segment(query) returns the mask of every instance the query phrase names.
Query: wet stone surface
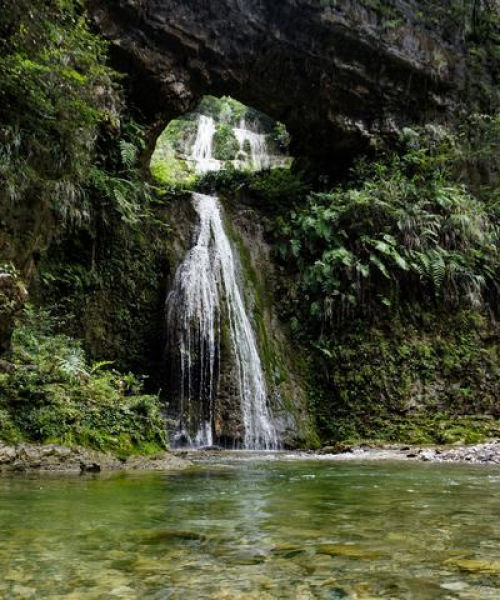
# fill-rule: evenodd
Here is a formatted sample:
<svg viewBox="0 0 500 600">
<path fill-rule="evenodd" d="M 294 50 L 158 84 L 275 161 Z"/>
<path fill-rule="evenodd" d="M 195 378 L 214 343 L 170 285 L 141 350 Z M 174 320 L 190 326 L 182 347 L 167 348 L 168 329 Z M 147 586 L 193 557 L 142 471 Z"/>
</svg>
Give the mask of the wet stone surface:
<svg viewBox="0 0 500 600">
<path fill-rule="evenodd" d="M 82 472 L 95 473 L 103 471 L 130 470 L 146 470 L 150 471 L 180 469 L 190 466 L 190 463 L 182 458 L 169 453 L 164 453 L 149 457 L 130 457 L 126 459 L 120 459 L 111 454 L 98 452 L 79 447 L 71 448 L 54 444 L 43 445 L 23 444 L 12 446 L 7 445 L 0 441 L 0 473 L 17 473 L 41 471 L 46 472 Z"/>
<path fill-rule="evenodd" d="M 438 462 L 464 462 L 472 464 L 491 464 L 500 465 L 500 440 L 495 440 L 488 443 L 466 446 L 459 446 L 442 450 L 440 449 L 432 449 L 421 452 L 419 456 L 423 460 Z"/>
<path fill-rule="evenodd" d="M 437 462 L 442 463 L 449 462 L 469 464 L 492 465 L 500 465 L 500 440 L 493 440 L 486 443 L 471 445 L 458 444 L 450 447 L 440 446 L 413 446 L 397 444 L 376 446 L 370 445 L 349 445 L 341 443 L 323 448 L 318 454 L 312 455 L 319 460 L 372 460 L 376 461 L 383 460 L 417 460 L 425 462 Z"/>
</svg>

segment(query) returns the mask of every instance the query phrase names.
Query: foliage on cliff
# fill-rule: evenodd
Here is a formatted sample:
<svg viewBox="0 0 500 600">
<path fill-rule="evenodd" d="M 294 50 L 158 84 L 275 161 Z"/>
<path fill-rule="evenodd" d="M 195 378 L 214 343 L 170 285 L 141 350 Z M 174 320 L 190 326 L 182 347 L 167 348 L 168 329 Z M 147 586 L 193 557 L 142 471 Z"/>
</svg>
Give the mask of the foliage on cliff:
<svg viewBox="0 0 500 600">
<path fill-rule="evenodd" d="M 107 64 L 107 45 L 100 36 L 92 33 L 81 2 L 74 0 L 63 0 L 56 2 L 22 0 L 13 6 L 0 6 L 0 204 L 2 215 L 0 227 L 5 233 L 0 238 L 0 251 L 29 277 L 33 271 L 32 257 L 37 258 L 62 231 L 94 228 L 97 221 L 109 222 L 114 219 L 136 220 L 140 205 L 145 202 L 145 188 L 134 176 L 134 163 L 141 140 L 138 128 L 121 116 L 122 102 L 118 76 Z"/>
<path fill-rule="evenodd" d="M 51 3 L 41 0 L 33 2 L 22 1 L 2 10 L 0 15 L 1 47 L 0 90 L 0 192 L 3 200 L 14 204 L 31 196 L 35 202 L 46 201 L 64 224 L 79 223 L 89 218 L 88 196 L 83 191 L 95 174 L 94 157 L 95 141 L 99 127 L 106 122 L 111 127 L 116 116 L 113 93 L 114 74 L 106 65 L 106 46 L 100 38 L 92 34 L 77 2 L 70 1 Z"/>
<path fill-rule="evenodd" d="M 13 349 L 9 352 L 8 342 L 13 326 L 12 314 L 1 323 L 0 336 L 5 361 L 0 388 L 0 438 L 77 443 L 120 452 L 145 452 L 165 446 L 164 427 L 157 398 L 144 395 L 141 383 L 132 376 L 95 368 L 86 359 L 84 349 L 97 360 L 117 360 L 116 367 L 144 372 L 144 364 L 148 359 L 146 336 L 154 337 L 151 327 L 162 318 L 155 314 L 158 285 L 166 271 L 157 258 L 165 253 L 165 223 L 158 223 L 151 207 L 151 191 L 140 172 L 138 157 L 144 146 L 141 128 L 127 116 L 120 91 L 120 78 L 108 65 L 107 44 L 92 31 L 80 0 L 20 1 L 9 7 L 0 3 L 0 253 L 8 268 L 30 283 L 31 299 L 61 318 L 50 320 L 47 312 L 33 313 L 13 331 Z M 157 247 L 160 235 L 164 245 Z"/>
<path fill-rule="evenodd" d="M 334 339 L 315 340 L 309 348 L 312 354 L 309 375 L 311 406 L 322 439 L 331 441 L 364 439 L 392 441 L 407 443 L 453 443 L 459 441 L 473 443 L 500 435 L 500 338 L 488 315 L 469 309 L 439 311 L 422 309 L 418 304 L 413 304 L 386 318 L 370 321 L 358 319 L 342 329 Z"/>
<path fill-rule="evenodd" d="M 144 308 L 145 298 L 155 279 L 163 277 L 164 269 L 158 265 L 158 237 L 167 238 L 163 224 L 158 224 L 151 208 L 151 190 L 143 179 L 138 159 L 144 144 L 141 128 L 127 116 L 119 84 L 120 77 L 108 65 L 107 45 L 102 38 L 92 32 L 82 4 L 77 0 L 27 2 L 22 0 L 11 9 L 0 7 L 0 43 L 2 50 L 0 83 L 0 255 L 16 266 L 24 278 L 30 281 L 32 298 L 41 304 L 52 305 L 56 313 L 66 316 L 66 331 L 82 339 L 92 354 L 119 360 L 128 344 L 129 364 L 137 360 L 139 342 L 131 342 L 140 319 L 146 319 L 150 313 Z"/>
<path fill-rule="evenodd" d="M 10 264 L 0 264 L 0 354 L 10 349 L 11 338 L 14 327 L 14 321 L 16 316 L 22 309 L 27 297 L 27 292 L 17 270 Z"/>
<path fill-rule="evenodd" d="M 161 383 L 164 336 L 164 307 L 167 279 L 171 269 L 170 262 L 172 238 L 169 225 L 168 208 L 159 203 L 142 207 L 139 222 L 131 223 L 121 220 L 99 227 L 93 237 L 86 235 L 63 235 L 40 262 L 40 274 L 31 286 L 31 296 L 34 302 L 51 308 L 52 312 L 61 319 L 59 329 L 81 340 L 90 358 L 94 360 L 113 360 L 115 368 L 151 375 L 156 373 Z"/>
<path fill-rule="evenodd" d="M 309 380 L 312 409 L 323 439 L 372 438 L 420 442 L 473 441 L 498 434 L 500 410 L 498 360 L 500 344 L 492 317 L 498 309 L 499 248 L 500 215 L 498 211 L 497 163 L 493 150 L 499 142 L 497 118 L 475 116 L 457 136 L 431 125 L 420 131 L 405 130 L 400 153 L 391 152 L 372 163 L 360 162 L 349 182 L 322 193 L 310 193 L 307 201 L 297 202 L 284 214 L 283 207 L 275 219 L 277 247 L 281 256 L 283 275 L 279 292 L 282 315 L 290 324 L 295 339 L 311 354 L 311 367 L 305 371 Z"/>
<path fill-rule="evenodd" d="M 391 153 L 381 161 L 371 164 L 362 161 L 355 170 L 353 183 L 339 187 L 330 192 L 312 194 L 307 202 L 291 213 L 290 219 L 281 220 L 281 233 L 286 242 L 280 245 L 284 259 L 293 261 L 298 270 L 297 287 L 294 292 L 298 299 L 297 307 L 302 314 L 309 306 L 309 317 L 325 323 L 336 324 L 344 317 L 384 310 L 412 300 L 447 306 L 482 306 L 487 298 L 496 305 L 496 279 L 498 275 L 499 229 L 495 206 L 488 205 L 472 196 L 465 185 L 453 179 L 451 171 L 455 149 L 451 138 L 434 128 L 421 134 L 406 129 L 403 154 Z"/>
</svg>

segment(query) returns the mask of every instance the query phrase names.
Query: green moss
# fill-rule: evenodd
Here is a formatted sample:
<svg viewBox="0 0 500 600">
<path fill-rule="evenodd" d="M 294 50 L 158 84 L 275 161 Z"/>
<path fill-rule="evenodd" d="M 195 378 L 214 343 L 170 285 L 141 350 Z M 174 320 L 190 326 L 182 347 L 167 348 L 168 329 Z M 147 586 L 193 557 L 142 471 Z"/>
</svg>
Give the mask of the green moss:
<svg viewBox="0 0 500 600">
<path fill-rule="evenodd" d="M 115 221 L 98 230 L 96 237 L 92 238 L 84 234 L 67 236 L 50 250 L 39 266 L 39 273 L 31 291 L 32 300 L 41 306 L 50 306 L 53 314 L 59 318 L 59 330 L 83 341 L 85 349 L 93 360 L 113 360 L 118 369 L 153 374 L 156 360 L 162 355 L 163 335 L 163 313 L 166 290 L 166 278 L 170 271 L 173 238 L 168 221 L 168 210 L 163 199 L 161 204 L 145 207 L 139 222 L 132 224 L 122 221 Z"/>
<path fill-rule="evenodd" d="M 498 339 L 488 319 L 472 311 L 459 311 L 458 313 L 401 315 L 384 324 L 380 323 L 369 326 L 362 322 L 355 324 L 334 342 L 317 347 L 313 352 L 317 356 L 315 371 L 309 377 L 313 411 L 324 440 L 347 440 L 374 439 L 412 443 L 452 443 L 459 440 L 473 442 L 498 435 L 500 430 L 497 418 L 499 414 L 498 393 L 500 382 L 499 350 Z"/>
<path fill-rule="evenodd" d="M 226 229 L 229 233 L 230 238 L 237 251 L 242 269 L 243 279 L 245 281 L 246 305 L 253 304 L 253 311 L 252 315 L 259 345 L 259 353 L 264 366 L 265 372 L 270 382 L 274 384 L 278 383 L 282 376 L 282 369 L 279 368 L 279 363 L 273 341 L 269 338 L 265 321 L 265 306 L 270 306 L 270 294 L 268 289 L 266 288 L 265 277 L 259 277 L 253 265 L 250 252 L 243 239 L 232 225 L 229 219 L 226 219 L 225 224 Z M 278 381 L 276 381 L 275 374 L 277 374 Z"/>
<path fill-rule="evenodd" d="M 288 338 L 270 324 L 275 302 L 273 292 L 270 287 L 271 283 L 270 272 L 252 254 L 250 244 L 254 244 L 256 240 L 248 241 L 232 223 L 230 218 L 224 223 L 232 243 L 237 251 L 242 270 L 243 279 L 245 283 L 246 303 L 253 308 L 252 316 L 254 329 L 257 335 L 260 355 L 268 383 L 269 389 L 279 393 L 282 410 L 296 418 L 297 429 L 287 442 L 294 444 L 299 444 L 301 448 L 316 449 L 320 447 L 320 439 L 316 432 L 314 420 L 307 417 L 305 399 L 302 389 L 302 377 L 305 373 L 305 369 L 300 368 L 305 359 L 299 346 L 291 354 Z"/>
</svg>

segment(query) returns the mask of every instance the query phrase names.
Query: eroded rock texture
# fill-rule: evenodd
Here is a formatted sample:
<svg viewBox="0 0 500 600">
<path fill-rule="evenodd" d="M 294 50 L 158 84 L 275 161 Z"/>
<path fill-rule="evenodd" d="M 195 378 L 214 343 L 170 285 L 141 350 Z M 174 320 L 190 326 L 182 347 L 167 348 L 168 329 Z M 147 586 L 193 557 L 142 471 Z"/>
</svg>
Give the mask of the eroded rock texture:
<svg viewBox="0 0 500 600">
<path fill-rule="evenodd" d="M 447 2 L 421 2 L 397 0 L 388 3 L 384 14 L 368 8 L 362 0 L 195 0 L 89 0 L 89 8 L 98 26 L 114 44 L 116 55 L 124 69 L 130 73 L 135 99 L 148 122 L 161 124 L 186 111 L 204 94 L 230 95 L 286 123 L 293 136 L 296 153 L 329 161 L 353 156 L 381 138 L 393 135 L 403 124 L 454 114 L 465 89 L 465 47 L 460 30 L 444 20 Z M 440 4 L 441 17 L 428 21 L 425 16 L 433 5 Z"/>
</svg>

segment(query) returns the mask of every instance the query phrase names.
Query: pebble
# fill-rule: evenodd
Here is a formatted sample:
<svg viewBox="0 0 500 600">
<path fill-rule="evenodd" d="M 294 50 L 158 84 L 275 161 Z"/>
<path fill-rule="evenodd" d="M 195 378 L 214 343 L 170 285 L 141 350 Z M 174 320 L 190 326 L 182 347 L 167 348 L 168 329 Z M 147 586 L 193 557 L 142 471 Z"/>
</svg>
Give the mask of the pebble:
<svg viewBox="0 0 500 600">
<path fill-rule="evenodd" d="M 429 450 L 425 452 L 427 458 L 423 458 L 424 452 L 418 457 L 422 460 L 430 460 L 434 462 L 466 462 L 472 464 L 500 464 L 500 440 L 495 440 L 490 442 L 471 446 L 461 446 L 442 450 L 438 453 L 434 450 Z"/>
<path fill-rule="evenodd" d="M 448 591 L 452 591 L 459 592 L 464 591 L 469 587 L 465 582 L 461 582 L 458 581 L 454 582 L 447 582 L 440 585 L 441 588 L 446 590 Z"/>
</svg>

